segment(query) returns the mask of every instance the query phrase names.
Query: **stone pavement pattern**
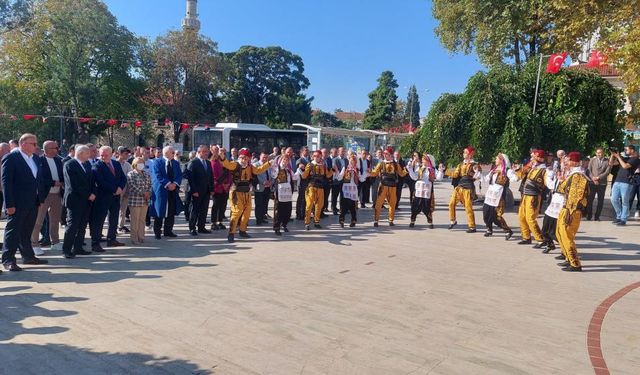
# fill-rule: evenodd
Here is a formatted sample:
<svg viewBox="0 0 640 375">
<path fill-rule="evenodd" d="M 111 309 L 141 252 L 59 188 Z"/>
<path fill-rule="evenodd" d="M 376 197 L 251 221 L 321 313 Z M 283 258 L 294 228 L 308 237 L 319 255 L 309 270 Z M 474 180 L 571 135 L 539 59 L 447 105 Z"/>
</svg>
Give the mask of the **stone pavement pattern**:
<svg viewBox="0 0 640 375">
<path fill-rule="evenodd" d="M 562 273 L 552 255 L 504 241 L 502 235 L 484 239 L 481 225 L 477 234 L 465 234 L 465 216 L 460 212 L 458 229 L 448 232 L 447 204 L 451 187 L 443 182 L 437 186 L 436 229 L 428 230 L 425 217 L 419 217 L 416 229 L 408 228 L 408 204 L 405 196 L 394 229 L 382 222 L 377 231 L 371 226 L 372 209 L 359 210 L 360 222 L 357 228 L 341 230 L 333 216 L 323 220 L 324 229 L 305 232 L 298 221 L 283 238 L 277 238 L 268 227 L 249 227 L 253 238 L 228 244 L 224 233 L 188 238 L 183 220 L 178 220 L 179 239 L 157 241 L 149 237 L 144 247 L 111 249 L 104 255 L 66 260 L 52 253 L 50 266 L 30 267 L 24 272 L 0 274 L 0 374 L 401 374 L 593 374 L 586 346 L 586 332 L 593 312 L 602 301 L 620 289 L 640 280 L 640 222 L 619 229 L 606 222 L 582 222 L 578 243 L 585 273 Z M 602 326 L 602 351 L 612 374 L 640 374 L 640 290 L 634 290 L 611 307 Z M 505 215 L 512 228 L 518 228 L 515 212 Z M 481 211 L 477 205 L 476 220 L 481 223 Z"/>
</svg>

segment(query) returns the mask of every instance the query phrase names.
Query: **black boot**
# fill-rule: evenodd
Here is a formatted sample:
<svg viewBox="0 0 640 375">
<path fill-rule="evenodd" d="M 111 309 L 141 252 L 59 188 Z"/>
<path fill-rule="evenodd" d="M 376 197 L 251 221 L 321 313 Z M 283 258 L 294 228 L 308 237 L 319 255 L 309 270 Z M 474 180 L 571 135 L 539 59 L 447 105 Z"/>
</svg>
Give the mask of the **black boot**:
<svg viewBox="0 0 640 375">
<path fill-rule="evenodd" d="M 520 245 L 527 245 L 532 243 L 531 239 L 529 239 L 527 240 L 523 239 L 517 243 Z"/>
<path fill-rule="evenodd" d="M 453 224 L 452 222 L 448 228 L 450 230 L 454 228 L 457 224 L 457 221 L 454 221 Z"/>
</svg>

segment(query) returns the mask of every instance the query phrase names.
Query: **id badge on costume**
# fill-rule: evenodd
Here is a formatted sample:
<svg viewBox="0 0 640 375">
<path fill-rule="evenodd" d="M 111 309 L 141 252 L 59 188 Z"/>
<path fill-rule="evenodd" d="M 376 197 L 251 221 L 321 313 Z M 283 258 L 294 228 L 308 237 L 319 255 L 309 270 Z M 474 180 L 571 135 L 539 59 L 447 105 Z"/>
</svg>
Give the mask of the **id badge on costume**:
<svg viewBox="0 0 640 375">
<path fill-rule="evenodd" d="M 503 192 L 504 188 L 502 185 L 496 184 L 490 184 L 485 194 L 484 204 L 494 207 L 498 207 L 499 204 L 502 197 Z"/>
<path fill-rule="evenodd" d="M 279 184 L 278 185 L 278 201 L 281 202 L 291 202 L 292 200 L 292 192 L 291 185 L 288 183 L 281 183 Z"/>
<path fill-rule="evenodd" d="M 431 199 L 431 186 L 432 186 L 431 182 L 428 183 L 424 181 L 416 181 L 415 188 L 415 197 L 427 199 Z"/>
<path fill-rule="evenodd" d="M 348 199 L 354 201 L 358 201 L 358 192 L 357 185 L 353 183 L 344 183 L 342 189 L 343 195 L 345 199 Z"/>
<path fill-rule="evenodd" d="M 557 193 L 553 193 L 552 197 L 551 202 L 545 212 L 545 215 L 557 219 L 559 216 L 559 214 L 563 207 L 564 207 L 565 199 L 564 195 Z"/>
</svg>

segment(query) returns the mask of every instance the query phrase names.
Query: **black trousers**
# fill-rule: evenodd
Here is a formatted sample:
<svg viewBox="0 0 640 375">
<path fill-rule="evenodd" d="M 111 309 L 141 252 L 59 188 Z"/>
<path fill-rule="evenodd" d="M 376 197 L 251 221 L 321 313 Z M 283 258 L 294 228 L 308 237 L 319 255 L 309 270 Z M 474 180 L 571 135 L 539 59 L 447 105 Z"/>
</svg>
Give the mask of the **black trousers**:
<svg viewBox="0 0 640 375">
<path fill-rule="evenodd" d="M 331 185 L 332 184 L 328 183 L 323 186 L 324 196 L 324 200 L 323 211 L 328 211 L 329 209 L 329 202 L 330 204 L 329 198 L 331 195 Z"/>
<path fill-rule="evenodd" d="M 23 260 L 29 260 L 35 258 L 35 254 L 31 245 L 31 232 L 35 225 L 38 209 L 34 204 L 33 208 L 26 208 L 16 209 L 16 212 L 8 217 L 4 235 L 4 246 L 2 254 L 2 264 L 10 264 L 16 262 L 16 253 L 19 249 Z"/>
<path fill-rule="evenodd" d="M 302 185 L 301 183 L 298 190 L 298 194 L 296 202 L 296 218 L 299 219 L 304 219 L 305 215 L 306 205 L 305 196 L 307 185 Z"/>
<path fill-rule="evenodd" d="M 331 204 L 332 210 L 334 213 L 339 211 L 338 208 L 338 199 L 340 196 L 340 204 L 342 204 L 342 192 L 343 182 L 334 183 L 336 182 L 334 182 L 331 187 Z"/>
<path fill-rule="evenodd" d="M 595 219 L 599 219 L 601 213 L 603 208 L 604 199 L 607 185 L 599 185 L 601 184 L 596 185 L 592 184 L 590 187 L 590 194 L 588 198 L 587 213 L 587 218 L 595 217 Z M 595 213 L 593 216 L 593 205 L 597 193 L 597 203 Z M 631 200 L 633 201 L 633 196 L 631 196 Z"/>
<path fill-rule="evenodd" d="M 543 225 L 541 231 L 542 231 L 543 239 L 547 242 L 557 241 L 556 234 L 557 219 L 551 217 L 545 214 L 543 220 Z"/>
<path fill-rule="evenodd" d="M 282 227 L 286 228 L 291 218 L 292 208 L 292 202 L 280 202 L 276 200 L 274 204 L 274 221 L 273 226 L 274 230 L 279 229 Z"/>
<path fill-rule="evenodd" d="M 189 217 L 188 224 L 189 222 L 189 230 L 196 230 L 196 228 L 199 230 L 206 229 L 206 225 L 208 209 L 209 205 L 209 193 L 202 193 L 199 197 L 195 197 L 190 194 Z"/>
<path fill-rule="evenodd" d="M 213 202 L 211 210 L 211 220 L 212 224 L 221 224 L 224 218 L 227 207 L 229 196 L 229 192 L 225 193 L 214 193 L 213 198 Z"/>
<path fill-rule="evenodd" d="M 154 228 L 154 234 L 157 236 L 161 236 L 163 227 L 164 227 L 164 235 L 166 235 L 173 232 L 173 228 L 175 220 L 176 207 L 177 191 L 168 191 L 167 210 L 167 218 L 159 217 L 155 217 L 153 226 Z"/>
<path fill-rule="evenodd" d="M 431 204 L 431 198 L 428 199 L 415 197 L 411 203 L 411 222 L 415 222 L 418 214 L 423 213 L 427 218 L 429 224 L 433 223 Z"/>
<path fill-rule="evenodd" d="M 189 192 L 185 192 L 184 209 L 185 221 L 190 222 L 191 207 L 192 197 L 190 192 L 188 191 Z"/>
<path fill-rule="evenodd" d="M 108 214 L 108 225 L 107 240 L 112 241 L 116 239 L 120 207 L 120 196 L 107 196 L 98 198 L 94 202 L 91 214 L 91 241 L 93 245 L 100 243 L 100 239 L 102 235 L 102 231 L 105 220 Z"/>
<path fill-rule="evenodd" d="M 498 217 L 497 212 L 498 207 L 494 207 L 484 203 L 483 208 L 483 218 L 488 232 L 493 232 L 493 224 L 495 224 L 500 228 L 507 232 L 511 231 L 510 227 L 507 224 L 503 217 Z"/>
<path fill-rule="evenodd" d="M 357 223 L 357 204 L 358 202 L 342 197 L 340 201 L 340 209 L 339 222 L 344 223 L 347 212 L 349 212 L 351 216 L 351 223 Z"/>
<path fill-rule="evenodd" d="M 369 177 L 365 181 L 358 184 L 358 193 L 360 201 L 360 204 L 363 205 L 370 203 L 371 182 Z"/>
<path fill-rule="evenodd" d="M 417 182 L 410 178 L 406 178 L 405 181 L 409 189 L 410 195 L 410 203 L 412 203 L 414 199 L 415 195 L 415 183 Z"/>
<path fill-rule="evenodd" d="M 63 252 L 66 254 L 72 254 L 72 248 L 75 252 L 83 249 L 83 244 L 87 226 L 89 221 L 90 205 L 88 204 L 79 204 L 78 207 L 67 208 L 67 226 L 65 227 L 65 231 L 63 243 Z"/>
<path fill-rule="evenodd" d="M 255 207 L 254 212 L 257 224 L 261 224 L 265 221 L 265 217 L 268 211 L 268 204 L 270 197 L 271 193 L 270 188 L 266 188 L 261 192 L 255 192 L 254 197 L 255 203 Z"/>
</svg>

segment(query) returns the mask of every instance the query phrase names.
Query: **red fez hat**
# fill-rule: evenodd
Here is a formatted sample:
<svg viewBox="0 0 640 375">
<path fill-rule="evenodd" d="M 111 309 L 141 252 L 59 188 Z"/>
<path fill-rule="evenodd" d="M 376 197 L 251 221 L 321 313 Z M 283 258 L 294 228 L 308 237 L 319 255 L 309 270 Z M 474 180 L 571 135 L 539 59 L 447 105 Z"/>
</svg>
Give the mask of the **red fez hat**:
<svg viewBox="0 0 640 375">
<path fill-rule="evenodd" d="M 546 153 L 544 150 L 538 149 L 534 149 L 532 152 L 532 153 L 537 159 L 541 159 L 544 160 L 546 155 Z"/>
<path fill-rule="evenodd" d="M 568 155 L 569 160 L 573 162 L 580 162 L 581 160 L 581 156 L 580 152 L 572 151 L 574 152 L 570 152 Z"/>
<path fill-rule="evenodd" d="M 322 154 L 321 150 L 316 150 L 317 151 L 314 151 L 313 155 L 315 156 L 313 157 L 318 156 L 322 156 Z"/>
<path fill-rule="evenodd" d="M 245 148 L 244 148 L 239 151 L 239 155 L 242 156 L 251 157 L 251 154 L 249 150 Z"/>
<path fill-rule="evenodd" d="M 470 155 L 474 155 L 475 153 L 475 149 L 471 146 L 467 146 L 465 149 Z"/>
<path fill-rule="evenodd" d="M 393 154 L 394 153 L 394 149 L 392 147 L 388 147 L 383 151 L 390 154 Z"/>
</svg>

